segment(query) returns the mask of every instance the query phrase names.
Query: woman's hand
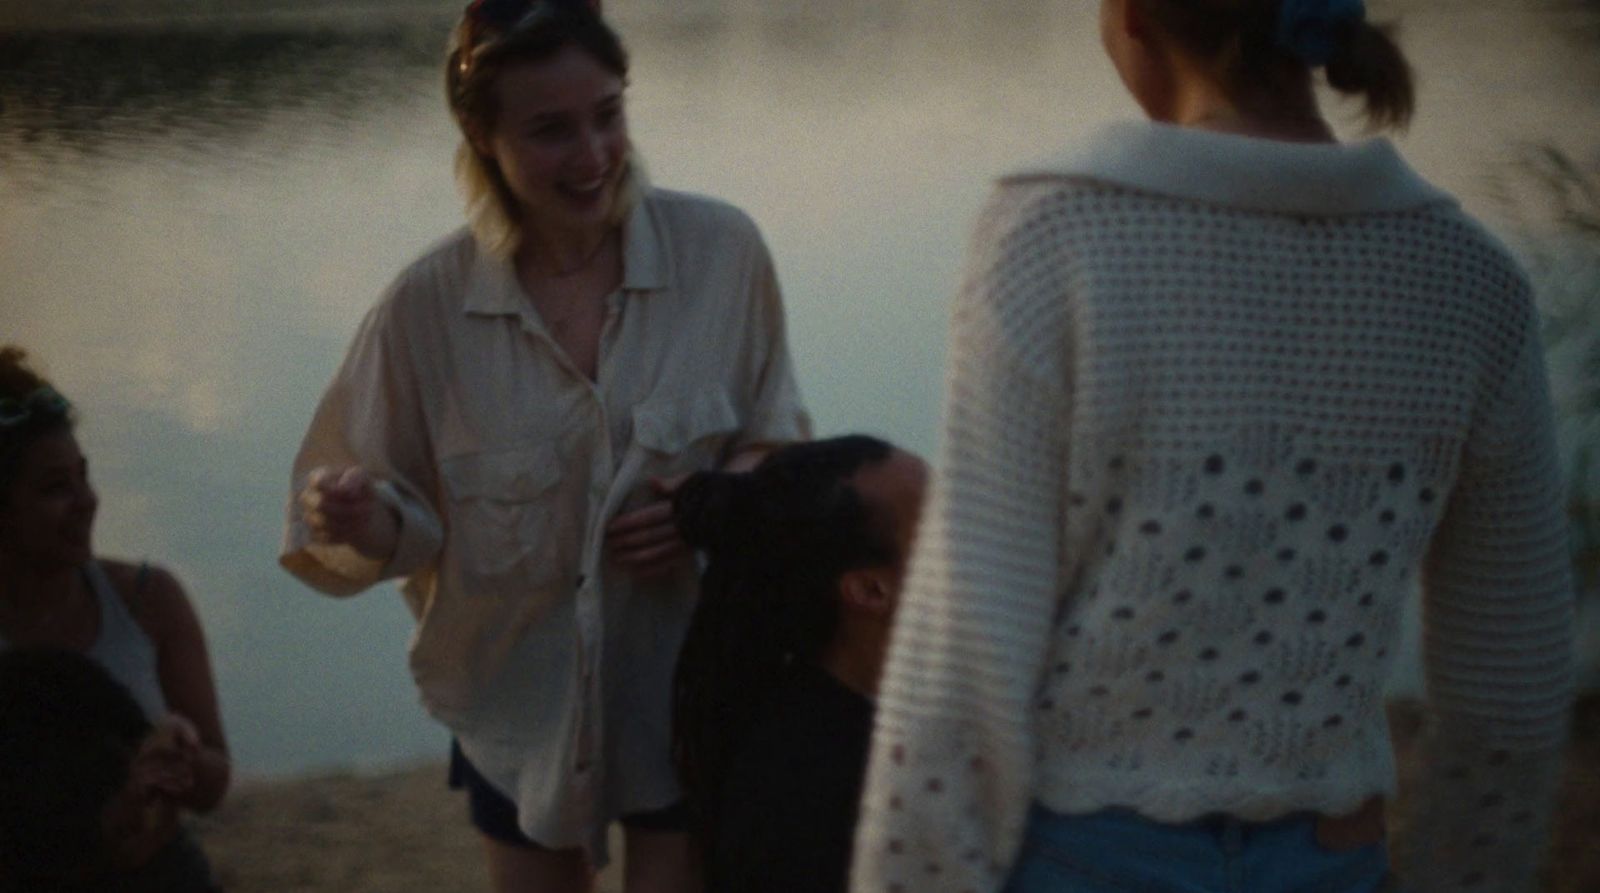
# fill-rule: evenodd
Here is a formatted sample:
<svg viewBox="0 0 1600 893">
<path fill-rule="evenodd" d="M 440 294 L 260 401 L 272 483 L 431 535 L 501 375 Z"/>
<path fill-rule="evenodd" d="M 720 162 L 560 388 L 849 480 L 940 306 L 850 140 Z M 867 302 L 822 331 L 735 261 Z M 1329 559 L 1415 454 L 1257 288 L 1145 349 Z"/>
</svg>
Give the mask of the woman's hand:
<svg viewBox="0 0 1600 893">
<path fill-rule="evenodd" d="M 652 478 L 649 484 L 659 499 L 643 508 L 618 516 L 606 528 L 606 546 L 613 560 L 627 568 L 637 577 L 647 579 L 665 576 L 679 565 L 691 552 L 679 533 L 672 515 L 671 494 L 686 480 L 687 474 L 665 479 Z"/>
<path fill-rule="evenodd" d="M 140 620 L 157 646 L 160 687 L 170 714 L 157 723 L 154 733 L 146 740 L 134 767 L 148 775 L 156 793 L 174 805 L 203 813 L 215 808 L 227 790 L 231 776 L 231 766 L 204 635 L 197 614 L 177 579 L 160 568 L 150 571 L 148 584 L 142 592 Z"/>
<path fill-rule="evenodd" d="M 396 511 L 378 496 L 372 477 L 360 466 L 337 468 L 322 466 L 312 470 L 299 497 L 304 519 L 314 542 L 335 545 L 349 545 L 365 557 L 386 562 L 393 554 L 398 540 L 399 522 Z"/>
<path fill-rule="evenodd" d="M 672 513 L 671 495 L 689 478 L 687 473 L 667 478 L 651 478 L 649 484 L 659 499 L 643 508 L 619 516 L 607 526 L 606 545 L 614 560 L 633 571 L 636 576 L 645 579 L 664 576 L 693 552 L 679 534 Z M 768 446 L 756 445 L 745 449 L 733 457 L 724 468 L 728 471 L 739 472 L 749 471 L 758 465 L 772 449 Z"/>
<path fill-rule="evenodd" d="M 134 759 L 130 773 L 131 780 L 136 789 L 150 792 L 175 802 L 182 802 L 191 796 L 196 784 L 196 771 L 202 748 L 199 732 L 191 722 L 176 714 L 168 714 L 159 721 L 153 731 L 146 737 Z"/>
</svg>

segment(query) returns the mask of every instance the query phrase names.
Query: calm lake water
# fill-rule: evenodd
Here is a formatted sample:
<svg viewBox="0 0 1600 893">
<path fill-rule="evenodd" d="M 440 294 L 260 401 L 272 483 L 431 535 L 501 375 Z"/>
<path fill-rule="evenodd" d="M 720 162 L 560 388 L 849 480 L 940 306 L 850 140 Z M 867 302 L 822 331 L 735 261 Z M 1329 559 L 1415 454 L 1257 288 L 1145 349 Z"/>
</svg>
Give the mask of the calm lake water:
<svg viewBox="0 0 1600 893">
<path fill-rule="evenodd" d="M 362 314 L 401 265 L 461 221 L 449 167 L 456 137 L 440 96 L 438 61 L 456 2 L 343 5 L 336 17 L 307 2 L 0 0 L 0 340 L 24 343 L 81 409 L 81 432 L 102 497 L 99 550 L 163 562 L 179 572 L 204 616 L 238 765 L 256 775 L 341 765 L 373 766 L 443 755 L 448 738 L 417 707 L 403 657 L 412 624 L 392 586 L 343 602 L 311 594 L 275 566 L 288 465 L 314 404 Z M 934 448 L 947 302 L 957 278 L 967 227 L 992 175 L 1135 111 L 1101 56 L 1090 0 L 824 0 L 792 5 L 755 0 L 615 0 L 607 5 L 635 55 L 630 124 L 656 183 L 727 197 L 763 225 L 785 286 L 798 371 L 821 432 L 874 431 L 929 455 Z M 1586 0 L 1416 0 L 1376 4 L 1377 15 L 1402 18 L 1405 42 L 1422 76 L 1419 119 L 1400 145 L 1421 170 L 1486 216 L 1520 146 L 1535 140 L 1590 154 L 1600 143 L 1600 7 Z"/>
</svg>

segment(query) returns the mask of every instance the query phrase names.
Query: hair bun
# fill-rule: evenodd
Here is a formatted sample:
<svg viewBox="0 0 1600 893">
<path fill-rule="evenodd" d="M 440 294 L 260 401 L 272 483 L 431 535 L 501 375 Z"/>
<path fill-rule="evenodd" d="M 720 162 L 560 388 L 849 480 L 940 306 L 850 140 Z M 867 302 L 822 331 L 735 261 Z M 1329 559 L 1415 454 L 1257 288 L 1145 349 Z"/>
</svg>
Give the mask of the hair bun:
<svg viewBox="0 0 1600 893">
<path fill-rule="evenodd" d="M 1414 78 L 1411 67 L 1394 37 L 1392 27 L 1360 21 L 1348 24 L 1341 32 L 1339 40 L 1326 64 L 1325 72 L 1330 86 L 1340 93 L 1357 95 L 1365 102 L 1367 118 L 1376 127 L 1404 128 L 1409 122 L 1415 110 Z"/>
<path fill-rule="evenodd" d="M 37 390 L 49 384 L 29 367 L 26 351 L 19 346 L 11 344 L 0 345 L 0 398 L 22 399 Z"/>
<path fill-rule="evenodd" d="M 690 546 L 714 553 L 722 553 L 736 548 L 752 526 L 748 517 L 751 483 L 747 474 L 715 471 L 693 473 L 675 492 L 672 500 L 674 520 L 681 535 Z"/>
</svg>

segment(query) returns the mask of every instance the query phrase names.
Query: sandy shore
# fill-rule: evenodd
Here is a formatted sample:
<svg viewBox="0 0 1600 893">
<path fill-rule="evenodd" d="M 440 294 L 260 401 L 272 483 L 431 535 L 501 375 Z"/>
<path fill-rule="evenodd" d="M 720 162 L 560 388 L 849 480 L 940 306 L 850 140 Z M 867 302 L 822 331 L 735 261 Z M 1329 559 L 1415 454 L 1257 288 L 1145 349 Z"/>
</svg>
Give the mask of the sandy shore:
<svg viewBox="0 0 1600 893">
<path fill-rule="evenodd" d="M 381 774 L 338 774 L 286 780 L 240 783 L 220 810 L 197 828 L 228 893 L 441 893 L 488 890 L 477 838 L 467 822 L 464 799 L 446 789 L 443 763 Z M 1597 695 L 1580 705 L 1554 849 L 1553 871 L 1545 893 L 1593 893 L 1600 890 L 1600 699 Z M 1414 766 L 1415 712 L 1401 707 L 1394 715 L 1403 775 Z M 611 871 L 601 878 L 601 893 L 620 893 L 619 874 Z"/>
<path fill-rule="evenodd" d="M 249 781 L 238 784 L 215 815 L 204 818 L 196 827 L 226 892 L 231 893 L 318 891 L 349 893 L 399 893 L 403 891 L 481 891 L 489 889 L 477 839 L 467 821 L 464 799 L 446 790 L 444 763 L 381 774 L 339 774 L 274 781 Z"/>
</svg>

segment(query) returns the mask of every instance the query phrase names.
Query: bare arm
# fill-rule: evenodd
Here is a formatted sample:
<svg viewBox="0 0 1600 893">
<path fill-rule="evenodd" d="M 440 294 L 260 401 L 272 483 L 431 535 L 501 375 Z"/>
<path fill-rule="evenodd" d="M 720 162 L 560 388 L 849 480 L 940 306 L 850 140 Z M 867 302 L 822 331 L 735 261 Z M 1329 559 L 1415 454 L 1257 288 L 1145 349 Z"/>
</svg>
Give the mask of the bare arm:
<svg viewBox="0 0 1600 893">
<path fill-rule="evenodd" d="M 169 711 L 177 718 L 161 722 L 149 748 L 160 752 L 156 758 L 174 764 L 164 791 L 181 807 L 200 812 L 210 811 L 222 800 L 231 779 L 231 766 L 208 652 L 199 618 L 178 580 L 166 570 L 152 568 L 137 595 L 136 614 L 156 647 L 158 680 Z"/>
</svg>

